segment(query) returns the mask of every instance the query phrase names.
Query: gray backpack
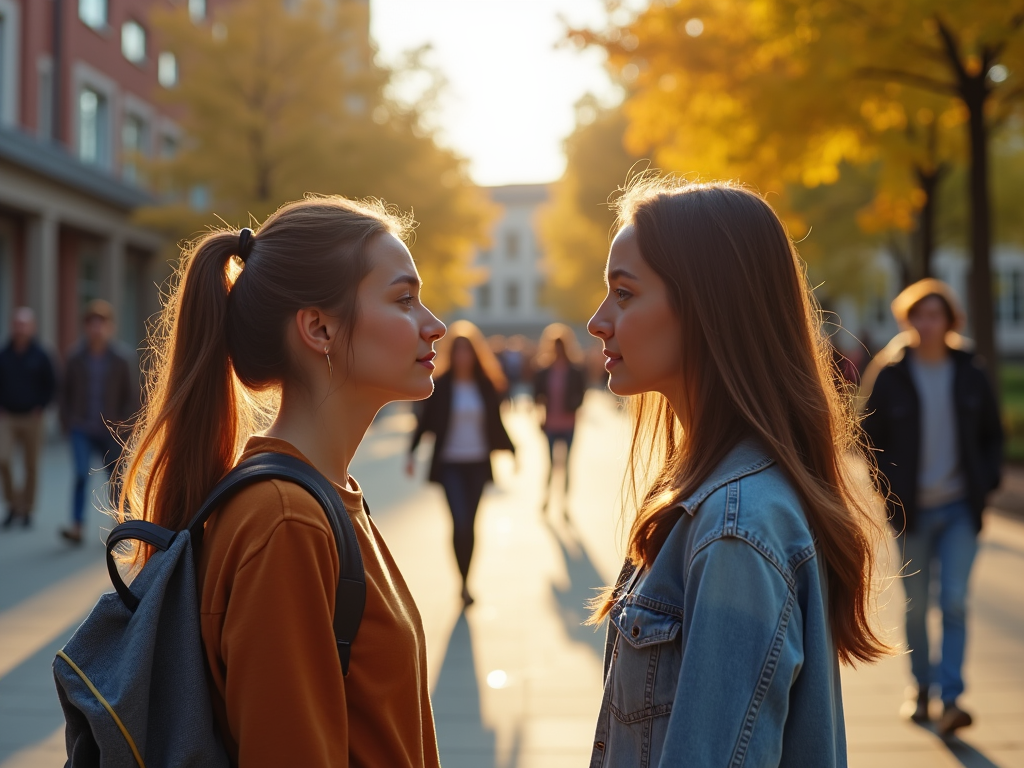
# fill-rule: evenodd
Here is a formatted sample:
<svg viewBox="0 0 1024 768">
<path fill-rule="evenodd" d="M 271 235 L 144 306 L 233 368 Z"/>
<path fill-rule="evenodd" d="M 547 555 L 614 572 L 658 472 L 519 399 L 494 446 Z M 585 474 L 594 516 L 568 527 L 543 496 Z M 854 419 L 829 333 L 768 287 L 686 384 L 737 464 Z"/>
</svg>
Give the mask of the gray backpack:
<svg viewBox="0 0 1024 768">
<path fill-rule="evenodd" d="M 315 497 L 326 512 L 339 553 L 341 565 L 333 623 L 342 670 L 347 675 L 352 642 L 358 631 L 365 603 L 365 576 L 354 527 L 334 486 L 308 464 L 284 454 L 262 453 L 238 465 L 214 489 L 185 530 L 175 532 L 144 521 L 130 521 L 114 527 L 107 540 L 107 565 L 115 592 L 104 594 L 55 660 L 53 670 L 66 722 L 67 768 L 81 768 L 86 766 L 156 768 L 160 766 L 218 768 L 230 764 L 219 736 L 211 707 L 201 635 L 195 552 L 201 544 L 205 521 L 234 493 L 254 481 L 275 478 L 297 483 Z M 113 553 L 117 543 L 132 539 L 151 545 L 155 550 L 129 588 L 119 574 Z"/>
</svg>

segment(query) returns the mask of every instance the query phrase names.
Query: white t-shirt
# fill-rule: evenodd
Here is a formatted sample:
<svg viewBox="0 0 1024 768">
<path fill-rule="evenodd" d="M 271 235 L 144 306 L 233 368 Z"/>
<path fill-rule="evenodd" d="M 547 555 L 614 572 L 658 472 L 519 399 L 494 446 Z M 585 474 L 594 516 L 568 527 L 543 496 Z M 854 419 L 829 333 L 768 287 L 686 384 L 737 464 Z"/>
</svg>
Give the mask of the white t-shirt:
<svg viewBox="0 0 1024 768">
<path fill-rule="evenodd" d="M 486 432 L 485 409 L 484 401 L 476 383 L 455 381 L 453 385 L 453 392 L 449 427 L 441 458 L 443 462 L 454 463 L 480 462 L 487 460 L 489 455 Z"/>
</svg>

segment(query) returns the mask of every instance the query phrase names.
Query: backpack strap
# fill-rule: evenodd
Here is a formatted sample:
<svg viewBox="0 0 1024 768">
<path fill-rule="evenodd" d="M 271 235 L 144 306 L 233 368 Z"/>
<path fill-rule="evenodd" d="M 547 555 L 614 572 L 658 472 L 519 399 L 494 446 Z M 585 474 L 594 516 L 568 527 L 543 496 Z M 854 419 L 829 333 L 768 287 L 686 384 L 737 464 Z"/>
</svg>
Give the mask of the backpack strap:
<svg viewBox="0 0 1024 768">
<path fill-rule="evenodd" d="M 337 589 L 333 624 L 343 675 L 348 673 L 352 643 L 357 635 L 365 605 L 366 595 L 365 573 L 354 527 L 341 498 L 333 484 L 306 462 L 284 454 L 265 452 L 254 456 L 239 464 L 217 484 L 187 527 L 194 548 L 198 548 L 202 542 L 205 524 L 211 515 L 233 495 L 254 482 L 271 479 L 279 479 L 295 483 L 312 495 L 324 510 L 333 533 L 339 554 L 340 572 Z M 118 573 L 112 552 L 115 543 L 128 539 L 137 539 L 165 551 L 170 545 L 175 533 L 145 521 L 130 521 L 114 528 L 107 540 L 108 570 L 115 588 L 127 607 L 134 612 L 140 601 L 126 586 Z"/>
</svg>

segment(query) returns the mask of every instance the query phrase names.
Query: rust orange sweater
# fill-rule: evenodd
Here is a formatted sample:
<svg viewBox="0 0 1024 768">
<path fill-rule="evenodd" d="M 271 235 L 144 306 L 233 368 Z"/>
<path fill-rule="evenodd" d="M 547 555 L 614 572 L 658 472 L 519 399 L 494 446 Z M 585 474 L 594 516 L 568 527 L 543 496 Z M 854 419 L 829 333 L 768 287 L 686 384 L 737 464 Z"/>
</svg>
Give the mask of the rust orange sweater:
<svg viewBox="0 0 1024 768">
<path fill-rule="evenodd" d="M 314 498 L 295 484 L 273 480 L 246 487 L 213 515 L 206 526 L 199 567 L 203 645 L 212 677 L 213 706 L 230 756 L 242 768 L 297 766 L 304 768 L 363 766 L 370 768 L 440 768 L 428 690 L 424 631 L 414 600 L 378 530 L 362 508 L 361 492 L 339 488 L 359 541 L 367 582 L 366 608 L 353 646 L 349 676 L 342 676 L 332 625 L 339 564 L 337 549 L 324 512 Z M 291 444 L 271 438 L 257 437 L 250 440 L 242 458 L 271 450 L 306 460 Z"/>
</svg>

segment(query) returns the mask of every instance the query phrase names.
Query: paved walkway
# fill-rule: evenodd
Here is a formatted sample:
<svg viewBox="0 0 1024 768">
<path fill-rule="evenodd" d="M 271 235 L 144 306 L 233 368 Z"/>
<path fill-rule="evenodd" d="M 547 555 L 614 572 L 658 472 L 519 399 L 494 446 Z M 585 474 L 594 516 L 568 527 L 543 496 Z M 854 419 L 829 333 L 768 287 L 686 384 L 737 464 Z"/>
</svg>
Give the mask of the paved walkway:
<svg viewBox="0 0 1024 768">
<path fill-rule="evenodd" d="M 581 625 L 587 599 L 618 572 L 622 529 L 617 512 L 629 429 L 610 396 L 590 393 L 578 433 L 568 521 L 557 494 L 549 517 L 542 515 L 540 484 L 546 473 L 546 447 L 526 408 L 519 406 L 507 420 L 520 454 L 519 469 L 508 456 L 497 460 L 497 484 L 486 494 L 478 523 L 477 553 L 470 584 L 479 602 L 463 615 L 459 608 L 457 575 L 449 541 L 451 525 L 441 492 L 419 480 L 405 478 L 402 465 L 411 416 L 398 409 L 377 421 L 352 468 L 364 487 L 373 512 L 410 583 L 424 617 L 429 646 L 431 682 L 443 766 L 451 768 L 538 768 L 586 765 L 601 688 L 601 635 Z M 899 715 L 909 677 L 907 659 L 898 658 L 844 674 L 851 767 L 904 768 L 954 766 L 1024 768 L 1024 521 L 997 513 L 989 515 L 973 583 L 974 597 L 966 674 L 970 688 L 963 701 L 978 715 L 978 725 L 947 746 L 929 731 L 902 720 Z M 50 662 L 99 593 L 109 588 L 103 569 L 99 530 L 80 550 L 69 550 L 54 537 L 69 495 L 67 450 L 60 445 L 48 448 L 39 519 L 34 531 L 0 534 L 0 768 L 55 766 L 63 764 L 62 722 L 49 671 Z M 898 628 L 902 591 L 897 585 L 883 597 L 882 623 Z"/>
</svg>

